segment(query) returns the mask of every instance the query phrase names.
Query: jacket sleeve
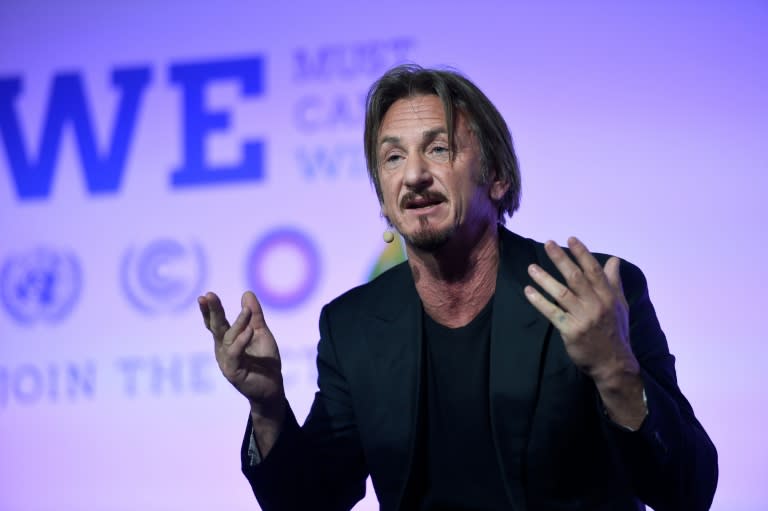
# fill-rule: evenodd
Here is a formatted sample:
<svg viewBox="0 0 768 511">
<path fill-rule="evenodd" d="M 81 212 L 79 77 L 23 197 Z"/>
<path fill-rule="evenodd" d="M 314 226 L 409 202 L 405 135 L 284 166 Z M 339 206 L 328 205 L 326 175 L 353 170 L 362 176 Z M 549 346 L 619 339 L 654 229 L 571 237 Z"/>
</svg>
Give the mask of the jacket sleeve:
<svg viewBox="0 0 768 511">
<path fill-rule="evenodd" d="M 289 408 L 283 429 L 268 456 L 256 464 L 248 454 L 252 426 L 249 418 L 241 451 L 242 470 L 248 480 L 261 507 L 264 511 L 293 509 L 344 510 L 352 508 L 365 494 L 365 480 L 368 474 L 362 452 L 346 379 L 339 365 L 328 319 L 327 307 L 321 312 L 317 362 L 318 374 L 318 388 L 310 412 L 303 426 L 299 426 L 293 413 Z"/>
<path fill-rule="evenodd" d="M 645 277 L 635 265 L 621 261 L 621 275 L 626 297 L 629 304 L 630 338 L 633 351 L 639 362 L 648 406 L 648 414 L 639 430 L 635 432 L 628 431 L 614 424 L 606 416 L 605 423 L 606 433 L 639 496 L 647 504 L 657 511 L 709 510 L 714 494 L 718 476 L 717 453 L 713 444 L 695 416 L 691 406 L 678 387 L 674 366 L 675 358 L 670 354 L 665 336 L 661 329 L 648 293 Z"/>
</svg>

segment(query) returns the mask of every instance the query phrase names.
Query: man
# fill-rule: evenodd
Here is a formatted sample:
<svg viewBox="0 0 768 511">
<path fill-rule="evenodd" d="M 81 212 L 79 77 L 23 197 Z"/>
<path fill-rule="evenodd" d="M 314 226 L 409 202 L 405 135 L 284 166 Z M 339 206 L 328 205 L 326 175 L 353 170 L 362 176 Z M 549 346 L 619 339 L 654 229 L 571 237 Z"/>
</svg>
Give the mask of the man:
<svg viewBox="0 0 768 511">
<path fill-rule="evenodd" d="M 645 503 L 657 510 L 708 509 L 717 480 L 716 451 L 677 385 L 674 366 L 639 269 L 616 258 L 592 253 L 576 238 L 568 239 L 569 250 L 524 239 L 504 229 L 500 223 L 519 206 L 520 178 L 509 131 L 501 115 L 478 88 L 457 73 L 402 66 L 388 71 L 371 89 L 367 103 L 364 153 L 385 219 L 404 237 L 408 259 L 372 282 L 347 292 L 326 306 L 321 313 L 317 363 L 319 389 L 305 424 L 300 428 L 284 396 L 277 345 L 253 293 L 243 294 L 241 314 L 230 327 L 215 293 L 198 299 L 205 323 L 214 335 L 217 360 L 225 377 L 249 400 L 251 411 L 242 451 L 243 469 L 263 509 L 348 509 L 363 496 L 365 477 L 370 474 L 382 509 L 635 510 Z"/>
</svg>

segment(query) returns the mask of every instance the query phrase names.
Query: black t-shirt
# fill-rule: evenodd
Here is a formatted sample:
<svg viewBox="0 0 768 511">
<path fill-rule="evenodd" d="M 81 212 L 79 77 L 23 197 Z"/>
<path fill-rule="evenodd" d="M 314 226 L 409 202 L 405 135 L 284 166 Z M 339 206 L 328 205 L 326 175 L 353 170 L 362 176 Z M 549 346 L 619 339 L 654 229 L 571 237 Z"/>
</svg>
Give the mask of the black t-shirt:
<svg viewBox="0 0 768 511">
<path fill-rule="evenodd" d="M 422 431 L 425 435 L 422 446 L 421 477 L 424 485 L 420 507 L 421 511 L 448 510 L 486 510 L 509 509 L 509 502 L 505 492 L 493 442 L 489 410 L 489 358 L 492 303 L 492 299 L 468 325 L 458 328 L 446 328 L 424 313 L 425 399 L 422 403 L 425 420 Z"/>
</svg>

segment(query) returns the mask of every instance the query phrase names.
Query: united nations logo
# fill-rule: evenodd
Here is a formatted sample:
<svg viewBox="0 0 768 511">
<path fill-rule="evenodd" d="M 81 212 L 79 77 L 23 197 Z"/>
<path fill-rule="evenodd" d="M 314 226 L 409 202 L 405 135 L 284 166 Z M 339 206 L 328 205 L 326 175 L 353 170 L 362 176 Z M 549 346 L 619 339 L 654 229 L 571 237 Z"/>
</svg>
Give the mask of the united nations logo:
<svg viewBox="0 0 768 511">
<path fill-rule="evenodd" d="M 149 314 L 179 311 L 195 303 L 197 295 L 201 292 L 205 277 L 205 262 L 202 248 L 196 243 L 184 244 L 178 241 L 169 239 L 158 239 L 138 249 L 132 247 L 127 249 L 123 257 L 121 267 L 121 282 L 124 293 L 130 303 L 142 312 Z"/>
<path fill-rule="evenodd" d="M 82 284 L 82 274 L 80 266 L 73 254 L 42 247 L 26 253 L 9 257 L 0 270 L 0 299 L 11 317 L 20 323 L 29 324 L 38 321 L 57 322 L 63 319 L 71 310 L 79 297 Z"/>
</svg>

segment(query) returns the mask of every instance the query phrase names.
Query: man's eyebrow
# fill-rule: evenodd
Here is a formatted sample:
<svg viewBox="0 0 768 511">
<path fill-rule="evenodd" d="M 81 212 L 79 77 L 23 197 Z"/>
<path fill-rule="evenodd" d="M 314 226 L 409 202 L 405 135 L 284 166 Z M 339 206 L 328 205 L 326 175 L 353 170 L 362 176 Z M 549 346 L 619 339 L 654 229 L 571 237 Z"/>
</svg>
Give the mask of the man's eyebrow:
<svg viewBox="0 0 768 511">
<path fill-rule="evenodd" d="M 423 132 L 423 139 L 432 141 L 431 140 L 435 139 L 439 135 L 449 133 L 445 127 L 437 127 Z"/>
<path fill-rule="evenodd" d="M 432 140 L 439 135 L 449 133 L 445 127 L 437 127 L 424 131 L 422 134 L 422 138 L 425 140 Z M 379 146 L 389 143 L 394 145 L 398 145 L 402 138 L 395 136 L 386 136 L 379 140 Z"/>
<path fill-rule="evenodd" d="M 379 142 L 379 146 L 381 146 L 387 143 L 393 144 L 394 145 L 398 145 L 400 142 L 400 137 L 392 136 L 387 136 L 382 138 Z"/>
</svg>

